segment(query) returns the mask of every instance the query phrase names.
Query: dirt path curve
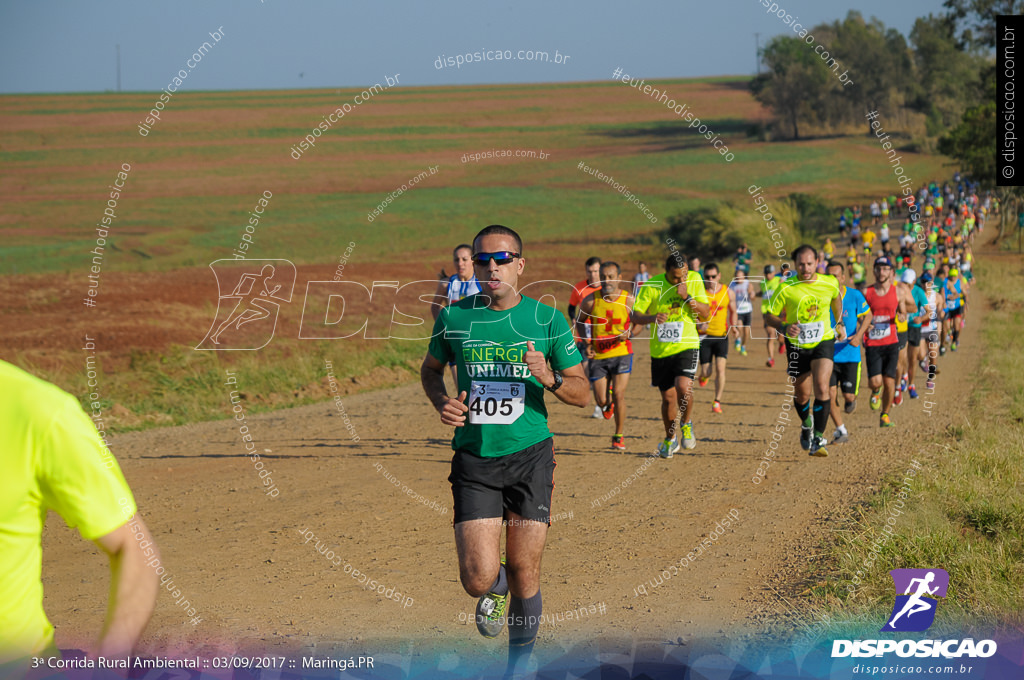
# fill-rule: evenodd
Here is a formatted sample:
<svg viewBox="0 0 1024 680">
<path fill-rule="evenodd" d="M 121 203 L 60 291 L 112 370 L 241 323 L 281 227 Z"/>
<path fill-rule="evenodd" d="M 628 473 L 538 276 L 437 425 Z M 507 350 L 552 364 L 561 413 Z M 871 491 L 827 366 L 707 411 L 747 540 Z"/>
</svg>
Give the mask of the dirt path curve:
<svg viewBox="0 0 1024 680">
<path fill-rule="evenodd" d="M 112 445 L 163 553 L 163 564 L 181 595 L 162 592 L 142 646 L 161 655 L 179 649 L 321 650 L 337 645 L 409 638 L 481 646 L 485 643 L 464 620 L 474 604 L 459 586 L 452 534 L 449 484 L 450 431 L 441 425 L 417 384 L 348 398 L 343 403 L 359 441 L 354 443 L 334 402 L 251 417 L 246 420 L 280 495 L 268 496 L 231 420 L 118 436 Z M 711 387 L 696 390 L 696 449 L 667 461 L 649 457 L 661 433 L 657 391 L 650 387 L 647 342 L 638 340 L 625 454 L 609 449 L 612 424 L 548 399 L 558 463 L 552 525 L 543 567 L 544 613 L 554 615 L 592 605 L 605 607 L 578 620 L 568 617 L 542 626 L 541 644 L 608 637 L 663 641 L 741 629 L 758 630 L 765 616 L 777 610 L 770 587 L 800 575 L 828 530 L 828 519 L 868 493 L 886 472 L 905 468 L 929 436 L 967 415 L 963 391 L 977 365 L 978 332 L 984 309 L 976 301 L 959 351 L 943 357 L 929 415 L 923 397 L 894 408 L 895 429 L 881 431 L 863 388 L 857 411 L 847 418 L 853 438 L 823 459 L 810 458 L 797 446 L 798 427 L 787 426 L 778 457 L 759 486 L 751 482 L 785 401 L 783 363 L 767 369 L 763 341 L 755 341 L 747 358 L 730 353 L 724 415 L 710 413 Z M 47 608 L 62 647 L 77 646 L 99 629 L 107 585 L 103 558 L 51 515 L 45 539 L 44 578 Z M 706 552 L 644 596 L 636 590 L 695 549 L 733 508 L 738 518 Z M 409 607 L 368 590 L 344 570 L 346 564 L 411 599 Z M 600 500 L 646 464 L 642 474 L 605 502 Z M 337 566 L 314 548 L 316 539 L 336 554 Z M 193 627 L 184 612 L 194 606 L 203 621 Z M 344 360 L 344 345 L 338 344 L 336 363 Z M 304 529 L 317 537 L 305 544 Z M 225 386 L 225 414 L 231 409 Z"/>
</svg>

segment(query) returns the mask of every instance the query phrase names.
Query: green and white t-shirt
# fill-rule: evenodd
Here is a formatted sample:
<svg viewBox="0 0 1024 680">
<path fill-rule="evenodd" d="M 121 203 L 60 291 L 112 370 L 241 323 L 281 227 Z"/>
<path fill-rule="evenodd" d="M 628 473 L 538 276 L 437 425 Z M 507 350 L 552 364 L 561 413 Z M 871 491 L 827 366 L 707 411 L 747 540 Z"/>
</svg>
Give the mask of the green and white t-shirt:
<svg viewBox="0 0 1024 680">
<path fill-rule="evenodd" d="M 456 428 L 452 444 L 453 450 L 465 450 L 482 457 L 498 457 L 518 452 L 552 436 L 548 428 L 543 386 L 530 372 L 524 361 L 528 341 L 533 341 L 535 350 L 543 353 L 554 370 L 560 371 L 581 363 L 582 359 L 565 317 L 556 309 L 525 296 L 512 309 L 498 311 L 487 308 L 489 297 L 476 294 L 444 308 L 436 320 L 428 352 L 442 363 L 456 362 L 459 392 L 466 391 L 469 409 L 465 426 Z"/>
</svg>

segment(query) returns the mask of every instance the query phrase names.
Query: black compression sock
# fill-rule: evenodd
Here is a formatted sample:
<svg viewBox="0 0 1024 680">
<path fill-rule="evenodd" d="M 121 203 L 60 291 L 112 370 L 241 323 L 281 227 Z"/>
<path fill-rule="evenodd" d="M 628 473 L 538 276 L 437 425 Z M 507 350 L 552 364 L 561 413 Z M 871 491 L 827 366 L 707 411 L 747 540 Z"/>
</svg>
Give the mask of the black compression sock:
<svg viewBox="0 0 1024 680">
<path fill-rule="evenodd" d="M 540 589 L 533 597 L 523 599 L 511 596 L 509 606 L 509 619 L 508 623 L 510 648 L 514 646 L 520 646 L 532 643 L 536 636 L 539 628 L 542 611 L 542 599 Z"/>
<path fill-rule="evenodd" d="M 830 408 L 831 404 L 830 400 L 821 400 L 815 399 L 813 409 L 813 428 L 816 435 L 823 435 L 830 413 Z"/>
<path fill-rule="evenodd" d="M 532 652 L 539 627 L 542 613 L 542 599 L 540 589 L 533 597 L 521 599 L 514 596 L 510 597 L 508 625 L 509 633 L 509 648 L 507 668 L 506 673 L 513 673 L 519 664 L 525 664 Z"/>
<path fill-rule="evenodd" d="M 810 402 L 807 402 L 801 405 L 794 397 L 794 403 L 801 425 L 805 425 L 810 411 Z"/>
</svg>

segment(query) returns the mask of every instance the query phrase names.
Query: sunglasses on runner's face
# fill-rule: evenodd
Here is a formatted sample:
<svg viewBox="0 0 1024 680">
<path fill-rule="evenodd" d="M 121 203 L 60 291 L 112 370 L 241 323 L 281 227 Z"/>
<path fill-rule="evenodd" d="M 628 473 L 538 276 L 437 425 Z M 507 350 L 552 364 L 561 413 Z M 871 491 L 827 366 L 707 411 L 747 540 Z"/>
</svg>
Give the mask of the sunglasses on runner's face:
<svg viewBox="0 0 1024 680">
<path fill-rule="evenodd" d="M 514 259 L 520 257 L 519 253 L 508 251 L 500 251 L 489 253 L 477 253 L 473 255 L 473 261 L 475 265 L 482 266 L 487 266 L 488 262 L 492 259 L 499 265 L 506 265 L 511 263 Z"/>
</svg>

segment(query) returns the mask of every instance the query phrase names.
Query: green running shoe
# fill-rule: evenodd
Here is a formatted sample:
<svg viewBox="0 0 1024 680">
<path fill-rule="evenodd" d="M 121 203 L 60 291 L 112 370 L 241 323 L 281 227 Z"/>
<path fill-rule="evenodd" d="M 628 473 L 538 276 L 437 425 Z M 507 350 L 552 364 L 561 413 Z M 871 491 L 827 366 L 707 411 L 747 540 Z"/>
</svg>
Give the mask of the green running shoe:
<svg viewBox="0 0 1024 680">
<path fill-rule="evenodd" d="M 502 595 L 489 592 L 479 598 L 476 610 L 476 623 L 480 634 L 486 638 L 493 639 L 500 634 L 506 623 L 506 612 L 509 600 L 509 593 Z M 504 557 L 500 564 L 505 565 Z"/>
</svg>

